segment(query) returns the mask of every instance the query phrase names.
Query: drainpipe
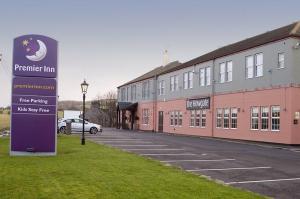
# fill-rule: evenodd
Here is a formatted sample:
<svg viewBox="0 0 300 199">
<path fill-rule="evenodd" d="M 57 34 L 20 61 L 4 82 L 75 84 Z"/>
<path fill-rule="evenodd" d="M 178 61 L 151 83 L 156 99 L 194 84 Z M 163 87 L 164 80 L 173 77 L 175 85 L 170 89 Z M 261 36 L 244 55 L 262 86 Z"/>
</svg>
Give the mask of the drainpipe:
<svg viewBox="0 0 300 199">
<path fill-rule="evenodd" d="M 215 59 L 211 60 L 213 61 L 212 68 L 212 84 L 211 99 L 211 107 L 212 123 L 211 121 L 212 129 L 212 137 L 214 137 L 215 125 L 215 109 L 214 111 L 215 107 L 214 108 L 215 101 L 214 103 L 215 99 L 214 100 L 215 96 L 215 85 L 216 81 L 215 76 Z"/>
</svg>

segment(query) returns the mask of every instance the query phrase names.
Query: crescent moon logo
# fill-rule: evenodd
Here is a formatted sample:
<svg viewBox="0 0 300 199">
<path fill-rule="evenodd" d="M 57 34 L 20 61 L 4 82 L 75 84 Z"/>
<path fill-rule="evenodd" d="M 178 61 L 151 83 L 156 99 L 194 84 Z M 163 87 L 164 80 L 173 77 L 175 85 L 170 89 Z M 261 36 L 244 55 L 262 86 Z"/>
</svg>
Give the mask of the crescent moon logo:
<svg viewBox="0 0 300 199">
<path fill-rule="evenodd" d="M 45 43 L 40 40 L 37 40 L 37 42 L 39 46 L 39 50 L 34 53 L 36 54 L 32 55 L 26 55 L 26 58 L 30 60 L 35 62 L 40 61 L 44 59 L 47 53 L 47 48 L 45 44 Z"/>
</svg>

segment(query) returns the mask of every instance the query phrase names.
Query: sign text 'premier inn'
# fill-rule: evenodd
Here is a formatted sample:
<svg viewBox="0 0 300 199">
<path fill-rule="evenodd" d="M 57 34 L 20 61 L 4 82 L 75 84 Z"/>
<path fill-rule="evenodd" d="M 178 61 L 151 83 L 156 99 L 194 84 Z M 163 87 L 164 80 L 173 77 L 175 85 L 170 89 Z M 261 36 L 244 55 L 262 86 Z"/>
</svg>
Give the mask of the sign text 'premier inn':
<svg viewBox="0 0 300 199">
<path fill-rule="evenodd" d="M 12 100 L 11 109 L 11 155 L 56 155 L 56 141 L 57 105 L 57 41 L 48 37 L 40 35 L 25 35 L 19 37 L 14 40 L 13 60 Z"/>
</svg>

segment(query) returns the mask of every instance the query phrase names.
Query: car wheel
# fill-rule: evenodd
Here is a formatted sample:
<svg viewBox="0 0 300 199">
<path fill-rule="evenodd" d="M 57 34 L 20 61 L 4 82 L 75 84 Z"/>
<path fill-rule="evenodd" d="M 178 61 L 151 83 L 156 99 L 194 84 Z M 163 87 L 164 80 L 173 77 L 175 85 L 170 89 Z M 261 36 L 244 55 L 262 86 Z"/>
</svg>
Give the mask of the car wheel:
<svg viewBox="0 0 300 199">
<path fill-rule="evenodd" d="M 66 126 L 65 128 L 64 126 L 60 128 L 59 132 L 65 134 L 66 132 Z"/>
<path fill-rule="evenodd" d="M 97 128 L 93 127 L 90 129 L 90 134 L 97 134 L 98 130 Z"/>
</svg>

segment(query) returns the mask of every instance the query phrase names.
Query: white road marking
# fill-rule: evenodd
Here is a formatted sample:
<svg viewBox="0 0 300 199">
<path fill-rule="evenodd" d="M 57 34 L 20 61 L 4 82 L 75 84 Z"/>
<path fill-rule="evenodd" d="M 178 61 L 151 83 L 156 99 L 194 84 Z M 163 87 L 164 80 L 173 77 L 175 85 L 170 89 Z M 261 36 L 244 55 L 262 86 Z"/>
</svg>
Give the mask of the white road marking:
<svg viewBox="0 0 300 199">
<path fill-rule="evenodd" d="M 102 141 L 116 141 L 120 140 L 121 141 L 133 141 L 131 140 L 138 141 L 143 141 L 140 139 L 95 139 L 93 140 Z"/>
<path fill-rule="evenodd" d="M 187 153 L 182 153 L 180 154 L 141 154 L 139 155 L 150 156 L 193 156 L 197 154 Z"/>
<path fill-rule="evenodd" d="M 118 140 L 116 141 L 97 141 L 100 143 L 125 143 L 123 142 L 127 143 L 129 142 L 132 143 L 141 143 L 146 144 L 147 143 L 151 143 L 153 142 L 143 141 L 122 141 Z"/>
<path fill-rule="evenodd" d="M 172 151 L 181 150 L 185 150 L 183 149 L 125 149 L 128 150 L 136 151 L 141 150 L 155 150 L 168 151 Z"/>
<path fill-rule="evenodd" d="M 189 170 L 185 170 L 190 172 L 201 171 L 220 171 L 235 170 L 248 170 L 263 169 L 270 169 L 273 167 L 247 167 L 243 168 L 232 168 L 216 169 L 201 169 Z"/>
<path fill-rule="evenodd" d="M 241 184 L 256 183 L 260 183 L 269 182 L 273 182 L 288 181 L 295 181 L 300 180 L 300 178 L 291 178 L 287 179 L 281 179 L 267 180 L 251 181 L 246 181 L 236 182 L 232 182 L 224 183 L 229 185 L 236 184 Z"/>
<path fill-rule="evenodd" d="M 165 147 L 169 145 L 110 145 L 113 146 L 121 146 L 125 147 L 130 146 L 143 147 L 156 147 L 154 146 L 161 147 Z"/>
<path fill-rule="evenodd" d="M 211 162 L 226 161 L 233 161 L 236 159 L 217 159 L 213 160 L 215 159 L 209 160 L 210 159 L 203 160 L 205 159 L 201 160 L 197 159 L 199 160 L 173 160 L 161 161 L 159 162 L 165 163 L 180 162 Z"/>
</svg>

